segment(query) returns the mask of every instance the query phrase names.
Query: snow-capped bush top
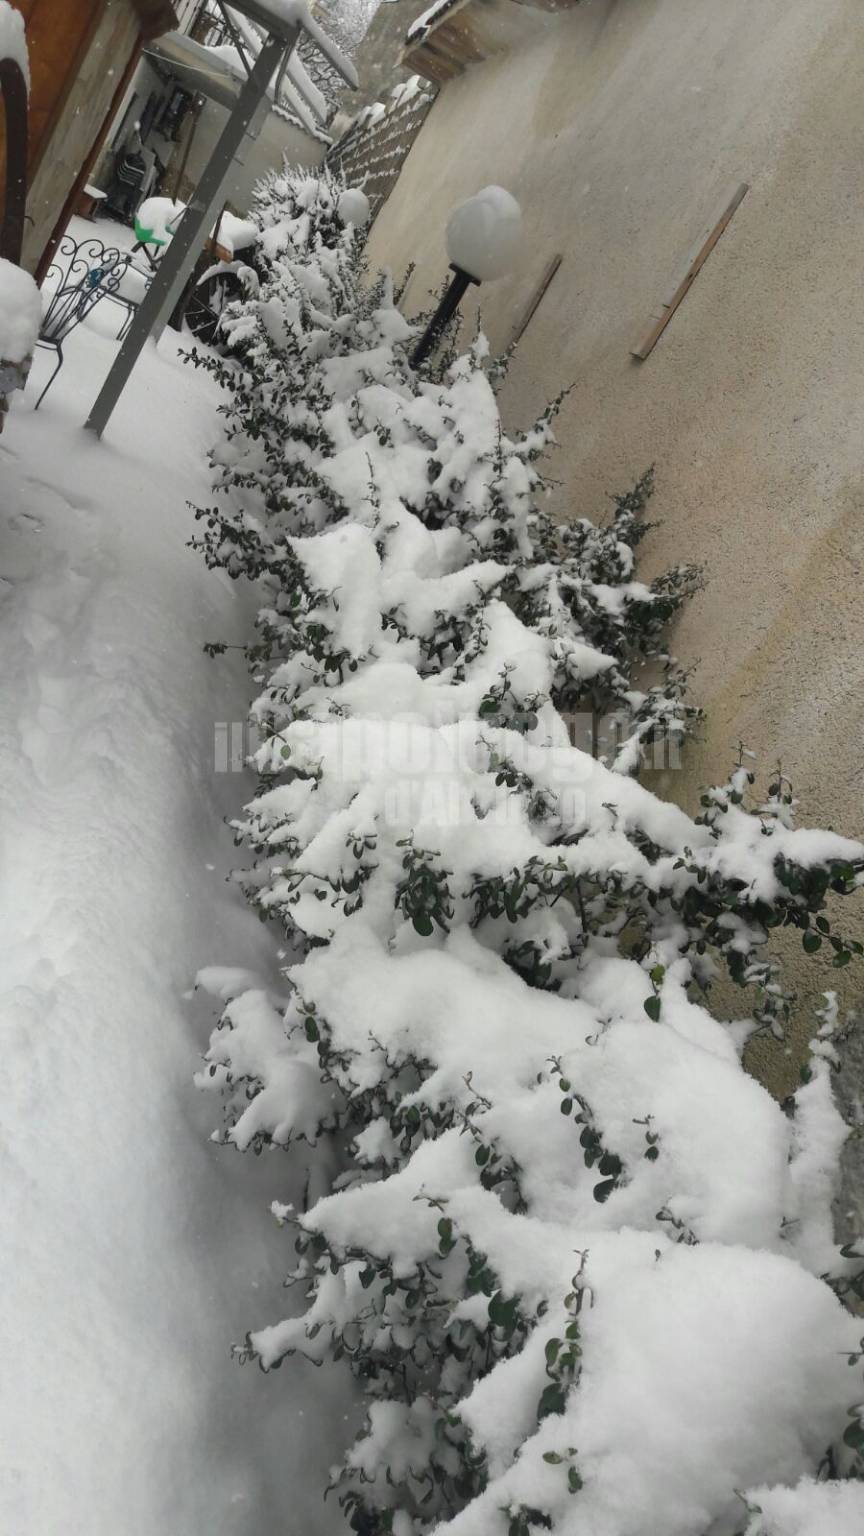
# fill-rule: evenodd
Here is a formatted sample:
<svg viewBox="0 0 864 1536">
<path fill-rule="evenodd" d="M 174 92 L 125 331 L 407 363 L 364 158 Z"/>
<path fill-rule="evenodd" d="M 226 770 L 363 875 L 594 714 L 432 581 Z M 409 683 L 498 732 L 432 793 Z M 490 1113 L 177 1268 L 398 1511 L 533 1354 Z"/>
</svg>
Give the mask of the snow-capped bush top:
<svg viewBox="0 0 864 1536">
<path fill-rule="evenodd" d="M 307 252 L 311 240 L 317 248 L 338 240 L 344 223 L 339 217 L 338 202 L 345 190 L 344 183 L 325 169 L 315 173 L 296 173 L 287 168 L 267 172 L 253 191 L 250 215 L 261 231 L 261 249 L 271 261 L 285 253 L 300 257 Z"/>
<path fill-rule="evenodd" d="M 40 292 L 32 276 L 14 263 L 0 258 L 0 361 L 19 365 L 32 357 L 42 318 L 42 305 Z"/>
</svg>

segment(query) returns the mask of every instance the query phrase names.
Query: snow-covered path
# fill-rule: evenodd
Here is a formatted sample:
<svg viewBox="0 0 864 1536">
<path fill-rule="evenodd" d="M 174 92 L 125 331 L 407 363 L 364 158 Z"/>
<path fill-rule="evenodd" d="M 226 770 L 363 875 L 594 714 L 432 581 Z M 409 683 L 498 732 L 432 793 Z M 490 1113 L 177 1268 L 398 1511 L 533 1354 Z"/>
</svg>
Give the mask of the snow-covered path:
<svg viewBox="0 0 864 1536">
<path fill-rule="evenodd" d="M 284 1161 L 243 1159 L 207 1142 L 213 1101 L 199 1101 L 189 1083 L 208 1020 L 183 998 L 199 965 L 255 959 L 261 932 L 225 883 L 232 843 L 219 818 L 239 804 L 238 780 L 214 772 L 214 724 L 243 715 L 243 665 L 208 661 L 201 648 L 205 639 L 239 640 L 249 621 L 242 595 L 185 547 L 194 523 L 185 500 L 207 498 L 206 443 L 214 432 L 215 386 L 177 360 L 171 336 L 144 358 L 102 446 L 79 427 L 111 352 L 106 337 L 81 329 L 54 390 L 34 416 L 35 388 L 13 407 L 0 448 L 0 642 L 4 659 L 0 727 L 0 1059 L 4 1080 L 0 1102 L 0 1531 L 14 1536 L 255 1536 L 330 1530 L 336 1514 L 319 1503 L 323 1469 L 334 1457 L 325 1382 L 314 1374 L 265 1378 L 230 1361 L 229 1343 L 270 1315 L 289 1256 L 266 1211 L 268 1199 L 286 1196 Z M 38 356 L 33 383 L 46 378 L 50 359 Z"/>
</svg>

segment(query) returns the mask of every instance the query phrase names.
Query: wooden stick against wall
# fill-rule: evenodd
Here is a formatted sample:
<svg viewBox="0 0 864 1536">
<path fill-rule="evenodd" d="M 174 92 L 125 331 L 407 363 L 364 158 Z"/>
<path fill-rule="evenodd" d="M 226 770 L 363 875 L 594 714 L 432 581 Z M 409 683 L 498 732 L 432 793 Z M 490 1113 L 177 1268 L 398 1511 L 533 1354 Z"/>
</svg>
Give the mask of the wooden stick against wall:
<svg viewBox="0 0 864 1536">
<path fill-rule="evenodd" d="M 176 202 L 180 200 L 180 192 L 193 142 L 202 112 L 204 103 L 204 97 L 196 96 L 190 116 L 189 126 L 184 147 L 180 157 L 173 190 L 173 200 Z"/>
<path fill-rule="evenodd" d="M 520 321 L 515 329 L 509 345 L 511 349 L 516 346 L 523 335 L 546 293 L 563 259 L 561 254 L 556 254 L 551 260 Z"/>
<path fill-rule="evenodd" d="M 727 227 L 748 190 L 748 184 L 740 183 L 720 217 L 699 249 L 681 282 L 663 308 L 660 317 L 654 322 L 641 344 L 631 350 L 631 355 L 641 361 L 648 357 L 677 309 L 690 289 L 696 277 Z"/>
</svg>

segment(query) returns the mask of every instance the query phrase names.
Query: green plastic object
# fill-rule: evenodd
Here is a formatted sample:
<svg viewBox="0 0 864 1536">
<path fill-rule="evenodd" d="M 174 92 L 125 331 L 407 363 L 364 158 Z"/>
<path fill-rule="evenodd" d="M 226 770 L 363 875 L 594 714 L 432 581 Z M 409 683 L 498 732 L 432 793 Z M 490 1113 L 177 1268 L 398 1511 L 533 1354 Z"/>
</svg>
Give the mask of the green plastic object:
<svg viewBox="0 0 864 1536">
<path fill-rule="evenodd" d="M 156 247 L 163 248 L 169 244 L 186 210 L 186 205 L 175 200 L 158 197 L 143 200 L 135 216 L 135 233 L 140 243 Z"/>
<path fill-rule="evenodd" d="M 144 244 L 150 244 L 158 246 L 164 246 L 168 244 L 168 240 L 158 235 L 154 231 L 143 226 L 136 219 L 135 226 L 135 231 L 137 239 Z"/>
</svg>

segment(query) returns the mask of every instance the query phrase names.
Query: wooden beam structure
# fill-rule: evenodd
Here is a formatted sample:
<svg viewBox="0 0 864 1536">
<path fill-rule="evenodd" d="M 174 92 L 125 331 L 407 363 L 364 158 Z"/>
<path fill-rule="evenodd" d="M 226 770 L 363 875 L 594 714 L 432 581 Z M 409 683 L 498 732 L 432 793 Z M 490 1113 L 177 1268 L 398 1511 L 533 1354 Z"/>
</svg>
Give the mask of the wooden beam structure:
<svg viewBox="0 0 864 1536">
<path fill-rule="evenodd" d="M 467 66 L 509 51 L 530 37 L 534 26 L 529 7 L 508 0 L 453 0 L 452 4 L 435 16 L 424 30 L 409 34 L 399 61 L 401 66 L 439 85 L 461 74 Z"/>
<path fill-rule="evenodd" d="M 171 0 L 132 0 L 133 6 L 140 19 L 142 37 L 146 42 L 178 28 L 178 18 Z"/>
</svg>

